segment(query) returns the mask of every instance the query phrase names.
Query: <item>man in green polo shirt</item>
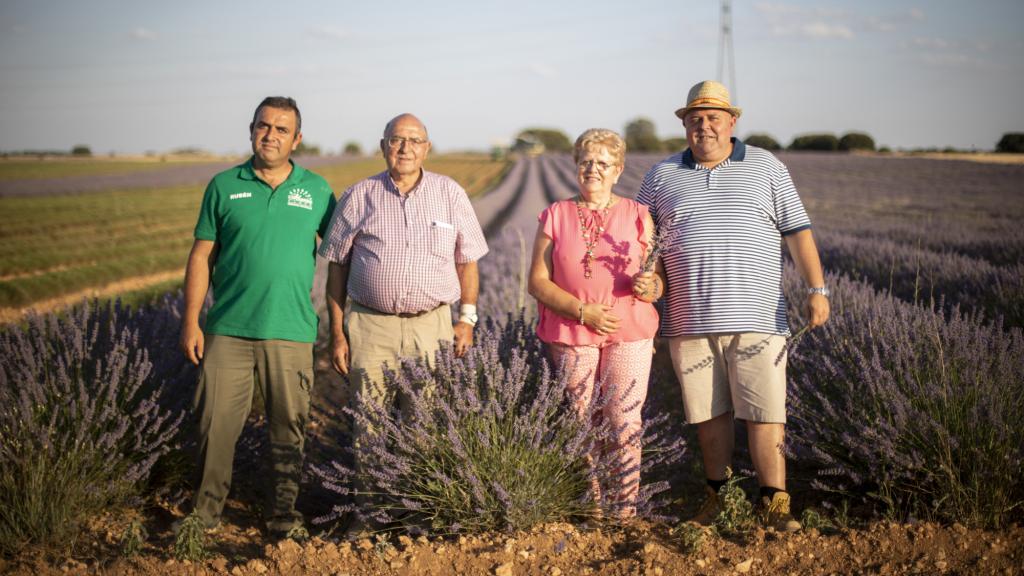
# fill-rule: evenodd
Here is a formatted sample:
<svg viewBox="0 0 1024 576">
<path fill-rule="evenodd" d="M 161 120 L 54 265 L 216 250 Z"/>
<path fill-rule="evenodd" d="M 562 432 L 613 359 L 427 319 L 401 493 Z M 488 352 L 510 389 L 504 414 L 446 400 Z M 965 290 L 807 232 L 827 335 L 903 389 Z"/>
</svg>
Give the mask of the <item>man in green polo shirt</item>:
<svg viewBox="0 0 1024 576">
<path fill-rule="evenodd" d="M 218 526 L 230 486 L 235 445 L 250 411 L 254 385 L 259 385 L 265 402 L 270 438 L 270 484 L 265 512 L 268 530 L 275 536 L 304 537 L 302 520 L 295 507 L 304 452 L 304 428 L 308 417 L 313 376 L 313 350 L 318 320 L 310 299 L 314 272 L 317 237 L 324 235 L 336 201 L 325 180 L 288 159 L 302 140 L 300 111 L 292 98 L 268 97 L 257 107 L 250 129 L 253 156 L 246 162 L 216 175 L 207 187 L 194 233 L 195 241 L 188 259 L 185 280 L 185 307 L 179 344 L 190 361 L 201 367 L 194 405 L 198 419 L 198 483 L 193 506 L 209 530 Z M 204 332 L 199 325 L 199 313 L 211 285 L 215 302 L 208 313 Z"/>
</svg>

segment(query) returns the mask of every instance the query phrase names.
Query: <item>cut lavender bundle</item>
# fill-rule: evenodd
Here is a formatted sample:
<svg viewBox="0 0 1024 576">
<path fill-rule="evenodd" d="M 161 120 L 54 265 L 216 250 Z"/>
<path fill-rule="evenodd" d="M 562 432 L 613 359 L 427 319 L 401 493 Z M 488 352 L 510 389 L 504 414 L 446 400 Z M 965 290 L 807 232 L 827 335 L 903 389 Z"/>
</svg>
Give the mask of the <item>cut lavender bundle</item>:
<svg viewBox="0 0 1024 576">
<path fill-rule="evenodd" d="M 647 253 L 641 268 L 641 272 L 649 272 L 654 270 L 658 258 L 663 255 L 669 254 L 678 249 L 676 242 L 680 235 L 678 229 L 674 229 L 666 230 L 663 228 L 655 231 L 651 238 Z"/>
</svg>

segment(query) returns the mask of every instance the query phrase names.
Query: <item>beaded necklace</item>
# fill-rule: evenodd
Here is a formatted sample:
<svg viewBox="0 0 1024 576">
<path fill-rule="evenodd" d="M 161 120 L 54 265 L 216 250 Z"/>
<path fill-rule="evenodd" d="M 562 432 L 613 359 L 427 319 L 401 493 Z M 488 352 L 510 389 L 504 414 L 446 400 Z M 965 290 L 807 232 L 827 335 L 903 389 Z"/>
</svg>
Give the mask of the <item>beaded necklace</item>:
<svg viewBox="0 0 1024 576">
<path fill-rule="evenodd" d="M 583 261 L 584 273 L 584 279 L 592 279 L 592 262 L 594 258 L 594 249 L 601 235 L 605 230 L 604 225 L 613 196 L 611 194 L 608 200 L 602 208 L 596 209 L 589 209 L 591 216 L 589 220 L 584 216 L 582 198 L 578 196 L 575 201 L 580 225 L 580 230 L 585 244 L 586 250 Z"/>
</svg>

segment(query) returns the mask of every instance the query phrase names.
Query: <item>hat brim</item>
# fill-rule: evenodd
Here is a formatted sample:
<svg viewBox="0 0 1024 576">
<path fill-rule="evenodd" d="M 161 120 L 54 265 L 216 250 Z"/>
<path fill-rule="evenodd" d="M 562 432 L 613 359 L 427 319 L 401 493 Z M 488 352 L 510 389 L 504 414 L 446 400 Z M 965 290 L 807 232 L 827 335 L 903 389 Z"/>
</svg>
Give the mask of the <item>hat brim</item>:
<svg viewBox="0 0 1024 576">
<path fill-rule="evenodd" d="M 714 109 L 727 111 L 733 116 L 737 118 L 741 116 L 742 112 L 742 108 L 736 107 L 724 107 L 709 105 L 694 105 L 696 106 L 684 107 L 676 110 L 674 115 L 683 120 L 688 112 L 701 109 Z"/>
</svg>

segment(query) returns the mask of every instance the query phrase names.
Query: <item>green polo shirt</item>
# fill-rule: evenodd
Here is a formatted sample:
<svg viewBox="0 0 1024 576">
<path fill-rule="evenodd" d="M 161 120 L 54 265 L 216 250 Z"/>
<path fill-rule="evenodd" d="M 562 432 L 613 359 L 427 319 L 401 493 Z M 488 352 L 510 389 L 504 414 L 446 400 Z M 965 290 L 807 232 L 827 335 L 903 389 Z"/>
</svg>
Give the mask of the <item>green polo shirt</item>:
<svg viewBox="0 0 1024 576">
<path fill-rule="evenodd" d="M 279 339 L 312 343 L 316 340 L 318 320 L 311 301 L 317 235 L 324 236 L 336 202 L 328 183 L 321 177 L 293 163 L 291 175 L 275 190 L 255 176 L 251 158 L 247 162 L 217 174 L 207 187 L 194 234 L 197 239 L 214 241 L 219 245 L 212 280 L 214 304 L 207 314 L 206 333 L 260 339 Z"/>
</svg>

